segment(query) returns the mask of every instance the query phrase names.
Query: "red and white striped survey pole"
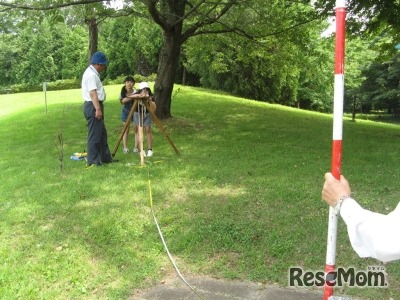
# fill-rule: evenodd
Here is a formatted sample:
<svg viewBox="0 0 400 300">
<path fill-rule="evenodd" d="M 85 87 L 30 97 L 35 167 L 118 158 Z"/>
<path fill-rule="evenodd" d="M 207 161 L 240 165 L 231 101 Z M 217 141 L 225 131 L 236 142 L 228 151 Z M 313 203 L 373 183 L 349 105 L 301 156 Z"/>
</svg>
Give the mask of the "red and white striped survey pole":
<svg viewBox="0 0 400 300">
<path fill-rule="evenodd" d="M 345 36 L 346 0 L 336 0 L 336 31 L 335 54 L 335 61 L 334 94 L 333 134 L 332 151 L 332 157 L 331 172 L 336 179 L 340 179 L 341 172 L 342 150 L 343 115 L 344 89 L 344 70 Z M 327 242 L 326 265 L 325 269 L 326 279 L 323 300 L 328 300 L 333 294 L 333 288 L 335 277 L 332 276 L 335 269 L 336 251 L 337 229 L 338 216 L 335 213 L 334 208 L 330 207 L 329 210 L 328 237 Z"/>
</svg>

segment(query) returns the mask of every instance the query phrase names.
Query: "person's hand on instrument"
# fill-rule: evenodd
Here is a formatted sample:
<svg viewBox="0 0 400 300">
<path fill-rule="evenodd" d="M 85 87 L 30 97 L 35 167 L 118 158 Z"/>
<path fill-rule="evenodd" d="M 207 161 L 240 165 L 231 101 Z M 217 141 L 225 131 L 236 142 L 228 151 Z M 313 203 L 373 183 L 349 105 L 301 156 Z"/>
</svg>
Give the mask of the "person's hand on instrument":
<svg viewBox="0 0 400 300">
<path fill-rule="evenodd" d="M 149 95 L 148 91 L 147 90 L 143 90 L 141 93 L 141 96 L 146 97 L 150 96 Z"/>
<path fill-rule="evenodd" d="M 322 197 L 325 202 L 329 205 L 333 207 L 335 206 L 340 198 L 344 196 L 350 196 L 351 194 L 351 189 L 349 184 L 345 177 L 341 175 L 339 180 L 338 180 L 332 175 L 333 174 L 329 172 L 325 174 L 325 182 L 323 186 L 322 193 Z"/>
</svg>

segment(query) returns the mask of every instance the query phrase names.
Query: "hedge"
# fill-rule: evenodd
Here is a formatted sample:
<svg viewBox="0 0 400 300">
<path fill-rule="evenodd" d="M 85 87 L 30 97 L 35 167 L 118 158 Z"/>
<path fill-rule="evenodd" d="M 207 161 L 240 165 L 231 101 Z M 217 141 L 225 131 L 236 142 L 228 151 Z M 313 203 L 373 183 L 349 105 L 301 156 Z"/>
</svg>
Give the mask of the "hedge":
<svg viewBox="0 0 400 300">
<path fill-rule="evenodd" d="M 7 86 L 0 86 L 0 94 L 6 94 L 28 92 L 35 92 L 43 90 L 43 83 L 34 85 L 30 84 L 18 84 Z M 59 80 L 52 82 L 47 82 L 46 87 L 46 91 L 64 90 L 73 89 L 77 89 L 81 88 L 81 79 L 65 79 L 63 80 Z M 114 79 L 104 79 L 103 84 L 105 85 L 124 84 L 125 75 L 122 75 Z M 140 75 L 135 75 L 133 76 L 136 82 L 147 81 L 154 82 L 156 78 L 156 74 L 152 74 L 147 77 Z"/>
</svg>

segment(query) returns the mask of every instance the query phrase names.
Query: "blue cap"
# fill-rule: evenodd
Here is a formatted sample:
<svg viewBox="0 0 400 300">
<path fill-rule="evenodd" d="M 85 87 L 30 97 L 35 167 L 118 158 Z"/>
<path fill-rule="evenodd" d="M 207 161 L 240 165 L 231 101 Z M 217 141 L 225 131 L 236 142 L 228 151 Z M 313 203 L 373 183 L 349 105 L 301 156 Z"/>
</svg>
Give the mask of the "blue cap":
<svg viewBox="0 0 400 300">
<path fill-rule="evenodd" d="M 108 64 L 108 61 L 104 53 L 102 52 L 95 52 L 92 57 L 91 62 L 91 64 L 95 64 L 106 65 Z"/>
</svg>

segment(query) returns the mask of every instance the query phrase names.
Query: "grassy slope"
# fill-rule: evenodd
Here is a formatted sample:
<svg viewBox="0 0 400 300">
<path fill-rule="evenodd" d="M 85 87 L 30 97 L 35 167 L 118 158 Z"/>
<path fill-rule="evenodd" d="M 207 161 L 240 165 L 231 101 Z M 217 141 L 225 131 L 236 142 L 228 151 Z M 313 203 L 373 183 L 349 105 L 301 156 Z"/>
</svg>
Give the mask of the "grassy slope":
<svg viewBox="0 0 400 300">
<path fill-rule="evenodd" d="M 120 163 L 102 168 L 84 169 L 84 162 L 69 161 L 70 154 L 85 149 L 86 131 L 79 90 L 47 92 L 49 108 L 45 115 L 43 93 L 5 95 L 0 97 L 0 137 L 1 141 L 0 180 L 0 257 L 0 298 L 5 299 L 82 299 L 124 299 L 136 288 L 144 287 L 173 271 L 166 257 L 150 214 L 148 185 L 151 181 L 154 206 L 168 244 L 183 273 L 194 273 L 287 285 L 287 271 L 290 266 L 299 266 L 309 270 L 322 270 L 325 265 L 327 209 L 320 197 L 323 175 L 330 167 L 332 121 L 330 116 L 240 99 L 200 89 L 177 87 L 172 104 L 173 118 L 162 123 L 182 155 L 177 156 L 155 126 L 153 130 L 155 156 L 140 168 L 138 156 L 117 154 Z M 399 200 L 398 184 L 400 127 L 369 122 L 351 122 L 346 120 L 344 126 L 343 173 L 349 178 L 356 196 L 367 208 L 385 213 L 393 209 Z M 344 293 L 377 299 L 386 299 L 400 294 L 400 263 L 386 264 L 391 285 L 389 289 L 344 289 Z M 349 245 L 345 227 L 339 222 L 337 266 L 352 267 L 363 270 L 369 265 L 379 265 L 375 260 L 358 258 Z M 117 97 L 120 86 L 107 86 L 106 119 L 111 150 L 122 128 L 119 118 L 120 106 Z M 61 132 L 63 136 L 63 171 L 60 170 L 60 146 L 57 137 Z"/>
</svg>

